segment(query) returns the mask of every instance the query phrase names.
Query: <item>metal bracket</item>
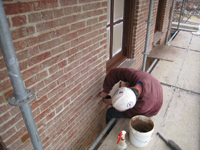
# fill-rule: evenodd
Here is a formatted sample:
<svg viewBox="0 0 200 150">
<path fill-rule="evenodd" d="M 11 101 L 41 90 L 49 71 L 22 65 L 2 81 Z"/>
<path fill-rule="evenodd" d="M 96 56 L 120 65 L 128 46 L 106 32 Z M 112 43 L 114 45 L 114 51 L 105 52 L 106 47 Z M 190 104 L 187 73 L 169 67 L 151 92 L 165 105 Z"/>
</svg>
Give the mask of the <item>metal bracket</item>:
<svg viewBox="0 0 200 150">
<path fill-rule="evenodd" d="M 152 23 L 154 21 L 152 20 L 148 21 L 147 19 L 146 22 Z"/>
<path fill-rule="evenodd" d="M 26 104 L 24 103 L 29 103 L 34 100 L 35 96 L 35 92 L 34 91 L 30 89 L 26 89 L 27 97 L 25 99 L 19 100 L 15 98 L 15 94 L 13 93 L 8 97 L 8 101 L 10 105 L 15 106 L 20 106 Z"/>
<path fill-rule="evenodd" d="M 144 53 L 146 52 L 142 52 L 143 55 L 149 55 L 151 53 L 148 52 Z"/>
</svg>

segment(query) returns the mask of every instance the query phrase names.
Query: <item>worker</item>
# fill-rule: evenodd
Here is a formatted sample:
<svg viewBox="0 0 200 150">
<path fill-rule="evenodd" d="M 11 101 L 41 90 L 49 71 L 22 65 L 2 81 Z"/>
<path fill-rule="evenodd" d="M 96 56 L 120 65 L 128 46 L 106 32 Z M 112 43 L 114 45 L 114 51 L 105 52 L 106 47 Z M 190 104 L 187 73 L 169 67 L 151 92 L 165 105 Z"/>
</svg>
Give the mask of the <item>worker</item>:
<svg viewBox="0 0 200 150">
<path fill-rule="evenodd" d="M 162 87 L 158 80 L 148 73 L 139 70 L 124 68 L 115 68 L 110 70 L 110 71 L 105 78 L 103 85 L 103 91 L 99 94 L 100 96 L 106 104 L 112 105 L 113 106 L 109 108 L 106 113 L 106 123 L 107 123 L 113 118 L 132 118 L 133 116 L 140 115 L 144 115 L 149 117 L 153 116 L 157 114 L 161 108 L 163 101 L 163 94 Z M 129 84 L 125 86 L 121 86 L 115 93 L 112 97 L 109 94 L 113 87 L 116 83 L 120 82 L 121 81 L 128 83 Z M 114 125 L 113 125 L 110 130 L 111 130 Z"/>
</svg>

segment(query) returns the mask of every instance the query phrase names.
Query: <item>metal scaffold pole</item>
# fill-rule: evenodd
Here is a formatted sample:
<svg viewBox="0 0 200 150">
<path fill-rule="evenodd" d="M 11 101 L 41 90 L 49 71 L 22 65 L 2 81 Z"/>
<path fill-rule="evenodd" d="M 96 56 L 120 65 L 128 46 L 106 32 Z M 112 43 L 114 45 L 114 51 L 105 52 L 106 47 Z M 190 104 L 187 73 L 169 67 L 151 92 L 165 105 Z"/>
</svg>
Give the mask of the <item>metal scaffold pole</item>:
<svg viewBox="0 0 200 150">
<path fill-rule="evenodd" d="M 36 127 L 32 112 L 29 103 L 35 98 L 35 94 L 34 91 L 25 88 L 20 71 L 18 62 L 16 56 L 12 40 L 7 21 L 2 2 L 2 0 L 0 0 L 0 46 L 4 59 L 10 79 L 13 87 L 14 93 L 9 96 L 8 101 L 10 105 L 15 106 L 19 106 L 25 123 L 27 129 L 34 148 L 36 150 L 43 150 L 42 144 Z"/>
<path fill-rule="evenodd" d="M 145 43 L 145 49 L 143 53 L 144 57 L 143 55 L 143 64 L 142 71 L 145 71 L 146 62 L 147 58 L 148 53 L 149 55 L 148 50 L 148 45 L 149 41 L 150 29 L 152 20 L 151 19 L 153 7 L 153 0 L 150 1 L 149 9 L 149 13 L 147 23 L 148 21 L 147 26 L 146 40 Z"/>
</svg>

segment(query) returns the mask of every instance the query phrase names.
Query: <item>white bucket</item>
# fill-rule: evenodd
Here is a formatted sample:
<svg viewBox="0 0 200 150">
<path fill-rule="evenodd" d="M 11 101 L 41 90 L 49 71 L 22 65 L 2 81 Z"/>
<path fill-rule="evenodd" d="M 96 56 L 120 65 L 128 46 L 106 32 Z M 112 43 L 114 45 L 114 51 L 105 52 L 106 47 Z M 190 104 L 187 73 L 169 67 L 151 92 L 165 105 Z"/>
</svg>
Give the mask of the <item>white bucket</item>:
<svg viewBox="0 0 200 150">
<path fill-rule="evenodd" d="M 151 137 L 153 133 L 154 129 L 154 125 L 153 121 L 149 118 L 145 116 L 139 115 L 137 116 L 136 116 L 132 118 L 131 119 L 129 123 L 129 128 L 130 134 L 129 132 L 129 137 L 131 144 L 132 144 L 137 147 L 143 147 L 147 145 L 151 139 Z"/>
</svg>

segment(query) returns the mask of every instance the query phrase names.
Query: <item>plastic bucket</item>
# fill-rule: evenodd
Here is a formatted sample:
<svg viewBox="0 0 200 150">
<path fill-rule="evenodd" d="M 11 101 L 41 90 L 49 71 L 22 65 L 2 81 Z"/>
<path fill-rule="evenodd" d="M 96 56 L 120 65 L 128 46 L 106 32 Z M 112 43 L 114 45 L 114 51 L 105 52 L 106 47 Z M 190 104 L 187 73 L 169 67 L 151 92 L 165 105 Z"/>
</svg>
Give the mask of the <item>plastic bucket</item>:
<svg viewBox="0 0 200 150">
<path fill-rule="evenodd" d="M 154 129 L 154 125 L 153 121 L 149 118 L 145 116 L 139 115 L 137 116 L 136 116 L 132 118 L 131 119 L 129 123 L 129 128 L 130 134 L 129 132 L 129 137 L 131 144 L 132 144 L 137 147 L 143 147 L 147 145 L 151 139 L 151 137 L 153 133 Z"/>
</svg>

